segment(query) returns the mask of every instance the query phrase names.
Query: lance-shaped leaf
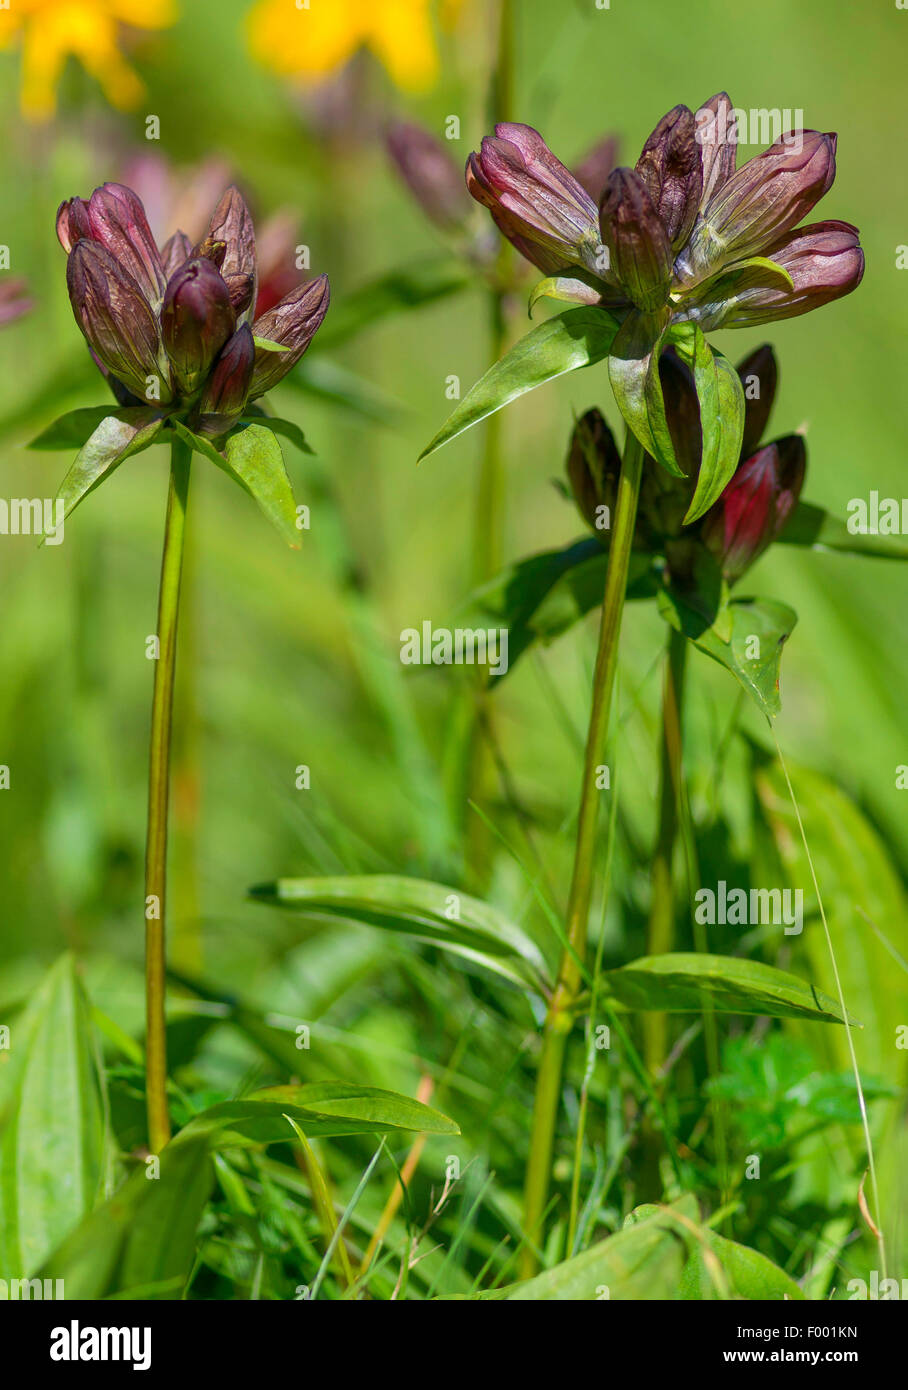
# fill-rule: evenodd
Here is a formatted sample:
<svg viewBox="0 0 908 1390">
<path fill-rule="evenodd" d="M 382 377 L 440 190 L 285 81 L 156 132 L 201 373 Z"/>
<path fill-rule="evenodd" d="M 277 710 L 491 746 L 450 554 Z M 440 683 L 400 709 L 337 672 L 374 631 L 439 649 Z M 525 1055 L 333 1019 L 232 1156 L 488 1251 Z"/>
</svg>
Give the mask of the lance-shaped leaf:
<svg viewBox="0 0 908 1390">
<path fill-rule="evenodd" d="M 52 967 L 21 1015 L 11 1023 L 9 1050 L 4 1052 L 11 1083 L 4 1089 L 0 1139 L 0 1268 L 5 1279 L 33 1276 L 50 1251 L 94 1205 L 103 1181 L 105 1141 L 103 1083 L 97 1069 L 89 1005 L 82 990 L 71 955 L 66 954 Z"/>
<path fill-rule="evenodd" d="M 770 721 L 780 712 L 780 667 L 782 650 L 797 622 L 796 612 L 782 602 L 766 599 L 732 599 L 722 610 L 713 625 L 705 626 L 702 614 L 674 590 L 663 590 L 659 597 L 659 607 L 661 615 L 711 658 L 731 672 Z"/>
<path fill-rule="evenodd" d="M 441 947 L 483 965 L 524 988 L 530 985 L 538 989 L 545 975 L 545 964 L 535 942 L 502 912 L 450 886 L 429 881 L 393 875 L 368 875 L 364 876 L 284 879 L 251 888 L 250 893 L 256 900 L 318 918 L 340 918 L 398 932 Z"/>
<path fill-rule="evenodd" d="M 296 504 L 278 440 L 269 428 L 259 422 L 242 425 L 228 436 L 221 452 L 211 441 L 192 432 L 176 420 L 173 425 L 177 432 L 193 449 L 207 457 L 232 478 L 254 499 L 264 514 L 275 526 L 291 547 L 300 549 L 300 532 L 297 526 Z"/>
<path fill-rule="evenodd" d="M 807 981 L 759 961 L 702 953 L 672 953 L 642 958 L 618 969 L 607 971 L 600 977 L 602 990 L 613 1002 L 629 1010 L 676 1012 L 701 1012 L 707 1005 L 720 1012 L 787 1018 L 802 1018 L 839 1023 L 845 1022 L 839 1004 Z M 849 1013 L 847 1020 L 850 1026 L 862 1026 Z"/>
<path fill-rule="evenodd" d="M 309 445 L 301 428 L 294 422 L 278 417 L 256 413 L 253 405 L 248 416 L 244 416 L 240 424 L 255 424 L 271 431 L 272 433 L 286 438 L 302 452 L 314 456 L 314 451 Z"/>
<path fill-rule="evenodd" d="M 740 378 L 727 359 L 715 352 L 705 338 L 700 325 L 685 323 L 671 328 L 668 335 L 681 358 L 692 369 L 699 406 L 702 437 L 702 454 L 695 492 L 684 520 L 688 526 L 704 515 L 717 500 L 734 473 L 740 458 L 745 416 L 745 398 Z"/>
<path fill-rule="evenodd" d="M 109 403 L 100 406 L 80 408 L 70 411 L 59 417 L 48 426 L 27 445 L 29 449 L 46 451 L 57 450 L 69 450 L 82 447 L 101 423 L 111 415 L 111 407 Z"/>
<path fill-rule="evenodd" d="M 566 311 L 540 324 L 523 338 L 477 382 L 420 456 L 421 460 L 517 398 L 557 377 L 599 361 L 608 355 L 617 331 L 617 320 L 602 308 L 580 307 Z"/>
<path fill-rule="evenodd" d="M 632 311 L 625 320 L 613 342 L 609 359 L 609 376 L 616 401 L 626 423 L 648 453 L 674 476 L 685 477 L 684 471 L 679 465 L 666 414 L 666 408 L 658 365 L 659 357 L 665 341 L 663 316 Z"/>
<path fill-rule="evenodd" d="M 164 418 L 151 407 L 126 407 L 106 415 L 87 440 L 60 486 L 56 497 L 64 503 L 64 514 L 67 518 L 79 503 L 114 472 L 116 468 L 128 458 L 144 450 L 156 441 L 164 425 Z"/>
<path fill-rule="evenodd" d="M 66 1299 L 102 1299 L 113 1295 L 152 1290 L 160 1297 L 179 1298 L 192 1268 L 197 1228 L 211 1188 L 213 1176 L 208 1135 L 181 1134 L 162 1151 L 158 1176 L 150 1180 L 144 1164 L 139 1166 L 109 1200 L 89 1215 L 49 1258 L 39 1272 L 43 1278 L 63 1279 Z"/>
<path fill-rule="evenodd" d="M 840 552 L 858 554 L 887 559 L 908 560 L 908 547 L 892 538 L 868 532 L 852 532 L 847 523 L 833 516 L 820 506 L 801 500 L 776 540 L 781 543 L 808 548 L 822 552 Z"/>
<path fill-rule="evenodd" d="M 713 1256 L 727 1284 L 727 1291 L 734 1298 L 751 1301 L 774 1300 L 804 1301 L 805 1294 L 792 1278 L 763 1254 L 702 1227 L 699 1240 L 691 1240 L 691 1256 L 685 1268 L 680 1285 L 682 1298 L 696 1301 L 720 1298 L 723 1294 L 710 1268 L 709 1255 Z"/>
<path fill-rule="evenodd" d="M 182 1142 L 204 1135 L 214 1147 L 287 1141 L 288 1136 L 287 1118 L 296 1122 L 308 1137 L 333 1137 L 369 1133 L 396 1133 L 459 1134 L 459 1128 L 453 1120 L 428 1106 L 399 1093 L 352 1083 L 331 1081 L 268 1088 L 239 1099 L 215 1104 L 191 1119 L 178 1136 Z"/>
</svg>

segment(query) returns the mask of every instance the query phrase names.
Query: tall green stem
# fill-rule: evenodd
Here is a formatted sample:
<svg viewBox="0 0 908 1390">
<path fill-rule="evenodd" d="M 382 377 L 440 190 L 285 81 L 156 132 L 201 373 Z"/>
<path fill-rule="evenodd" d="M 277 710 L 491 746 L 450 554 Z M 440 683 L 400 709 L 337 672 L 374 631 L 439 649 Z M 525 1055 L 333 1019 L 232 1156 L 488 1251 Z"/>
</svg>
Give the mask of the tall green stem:
<svg viewBox="0 0 908 1390">
<path fill-rule="evenodd" d="M 618 653 L 618 647 L 644 454 L 638 441 L 629 431 L 619 480 L 603 602 L 582 785 L 573 871 L 566 918 L 568 948 L 564 951 L 544 1027 L 542 1049 L 538 1073 L 525 1186 L 525 1228 L 528 1240 L 522 1259 L 524 1277 L 531 1277 L 537 1266 L 535 1247 L 539 1244 L 549 1187 L 553 1146 L 565 1052 L 573 1021 L 573 1008 L 580 984 L 592 891 L 600 792 L 597 782 L 607 738 Z"/>
<path fill-rule="evenodd" d="M 172 445 L 170 481 L 165 526 L 159 594 L 157 632 L 159 647 L 155 668 L 151 726 L 145 884 L 146 914 L 146 1089 L 149 1148 L 158 1154 L 171 1137 L 167 1100 L 167 1074 L 165 1016 L 166 971 L 165 910 L 172 708 L 180 590 L 191 457 L 191 449 L 178 439 Z"/>
</svg>

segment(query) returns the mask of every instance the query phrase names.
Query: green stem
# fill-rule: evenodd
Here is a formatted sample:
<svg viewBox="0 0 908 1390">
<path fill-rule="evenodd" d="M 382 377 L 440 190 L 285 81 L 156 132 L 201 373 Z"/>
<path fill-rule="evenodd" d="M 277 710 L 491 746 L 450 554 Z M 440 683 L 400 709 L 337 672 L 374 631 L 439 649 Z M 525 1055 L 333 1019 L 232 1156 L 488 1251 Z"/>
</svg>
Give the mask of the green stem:
<svg viewBox="0 0 908 1390">
<path fill-rule="evenodd" d="M 191 457 L 191 449 L 178 439 L 172 443 L 170 482 L 165 525 L 159 594 L 157 632 L 159 648 L 155 669 L 151 725 L 145 883 L 146 911 L 146 1096 L 150 1152 L 159 1153 L 171 1136 L 167 1099 L 167 1074 L 165 1016 L 166 973 L 165 910 L 171 729 L 179 601 Z"/>
<path fill-rule="evenodd" d="M 651 870 L 652 894 L 647 936 L 647 955 L 660 955 L 672 950 L 675 934 L 675 902 L 672 873 L 678 830 L 678 802 L 681 786 L 681 717 L 687 646 L 687 639 L 674 628 L 670 628 L 664 669 L 662 699 L 662 732 L 660 766 L 660 806 L 658 836 Z M 648 1069 L 654 1077 L 664 1063 L 667 1053 L 667 1014 L 652 1012 L 643 1015 L 644 1055 Z"/>
<path fill-rule="evenodd" d="M 568 949 L 564 951 L 544 1027 L 525 1182 L 525 1228 L 528 1240 L 523 1255 L 523 1275 L 530 1278 L 537 1266 L 535 1248 L 540 1242 L 542 1222 L 548 1195 L 555 1128 L 567 1040 L 573 1023 L 573 1009 L 581 978 L 581 964 L 586 952 L 587 928 L 592 892 L 600 791 L 596 783 L 606 744 L 618 653 L 618 645 L 635 524 L 644 453 L 635 436 L 628 432 L 619 480 L 601 618 L 572 877 L 566 919 Z"/>
</svg>

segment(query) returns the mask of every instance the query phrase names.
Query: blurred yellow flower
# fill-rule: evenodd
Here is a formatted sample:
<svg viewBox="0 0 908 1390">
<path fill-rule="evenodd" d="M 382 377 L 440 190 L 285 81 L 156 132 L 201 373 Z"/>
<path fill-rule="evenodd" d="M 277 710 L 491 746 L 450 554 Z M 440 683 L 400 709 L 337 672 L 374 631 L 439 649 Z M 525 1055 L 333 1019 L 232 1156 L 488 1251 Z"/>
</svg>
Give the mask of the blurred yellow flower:
<svg viewBox="0 0 908 1390">
<path fill-rule="evenodd" d="M 0 48 L 9 48 L 21 34 L 23 51 L 21 106 L 26 117 L 39 122 L 52 118 L 56 109 L 56 89 L 68 57 L 72 55 L 97 79 L 109 101 L 122 110 L 135 106 L 145 91 L 141 80 L 117 48 L 118 26 L 124 24 L 143 29 L 158 29 L 172 24 L 177 16 L 173 0 L 13 0 L 10 9 L 0 9 Z"/>
<path fill-rule="evenodd" d="M 438 75 L 438 56 L 431 20 L 431 0 L 308 0 L 308 5 L 297 4 L 297 0 L 259 0 L 248 16 L 250 46 L 256 59 L 280 74 L 318 80 L 332 74 L 365 46 L 381 61 L 398 87 L 407 90 L 422 90 L 432 85 Z"/>
</svg>

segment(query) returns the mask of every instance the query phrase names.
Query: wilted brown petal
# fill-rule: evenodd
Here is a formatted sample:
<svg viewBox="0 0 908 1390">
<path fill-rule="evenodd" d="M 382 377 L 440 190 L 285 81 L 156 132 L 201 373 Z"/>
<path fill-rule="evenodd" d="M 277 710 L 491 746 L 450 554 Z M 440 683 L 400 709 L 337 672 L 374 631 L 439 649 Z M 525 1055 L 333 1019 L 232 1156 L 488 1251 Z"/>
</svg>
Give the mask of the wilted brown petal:
<svg viewBox="0 0 908 1390">
<path fill-rule="evenodd" d="M 210 243 L 225 242 L 226 249 L 220 272 L 228 288 L 232 305 L 241 323 L 251 321 L 254 311 L 256 292 L 256 259 L 254 229 L 252 219 L 244 199 L 235 186 L 231 186 L 224 194 L 213 214 L 208 228 L 207 239 Z"/>
<path fill-rule="evenodd" d="M 646 313 L 654 312 L 666 303 L 671 279 L 671 249 L 665 228 L 655 209 L 644 182 L 635 171 L 620 167 L 609 176 L 600 212 L 600 222 L 603 241 L 610 253 L 610 278 L 616 279 L 634 304 Z"/>
<path fill-rule="evenodd" d="M 256 347 L 255 362 L 248 398 L 253 399 L 273 388 L 302 357 L 326 314 L 330 300 L 330 289 L 327 275 L 321 275 L 314 280 L 294 290 L 277 305 L 255 321 L 252 331 L 255 337 L 277 343 L 290 350 L 278 352 Z"/>
<path fill-rule="evenodd" d="M 147 400 L 148 378 L 154 378 L 162 404 L 171 400 L 170 384 L 157 320 L 137 283 L 105 247 L 94 241 L 83 239 L 75 243 L 67 263 L 67 285 L 76 320 L 94 353 L 114 376 L 142 401 Z"/>
<path fill-rule="evenodd" d="M 672 245 L 676 247 L 684 243 L 693 225 L 700 204 L 703 181 L 701 149 L 696 140 L 696 128 L 693 114 L 685 105 L 678 105 L 663 117 L 647 141 L 636 166 L 636 172 L 643 182 Z"/>
</svg>

